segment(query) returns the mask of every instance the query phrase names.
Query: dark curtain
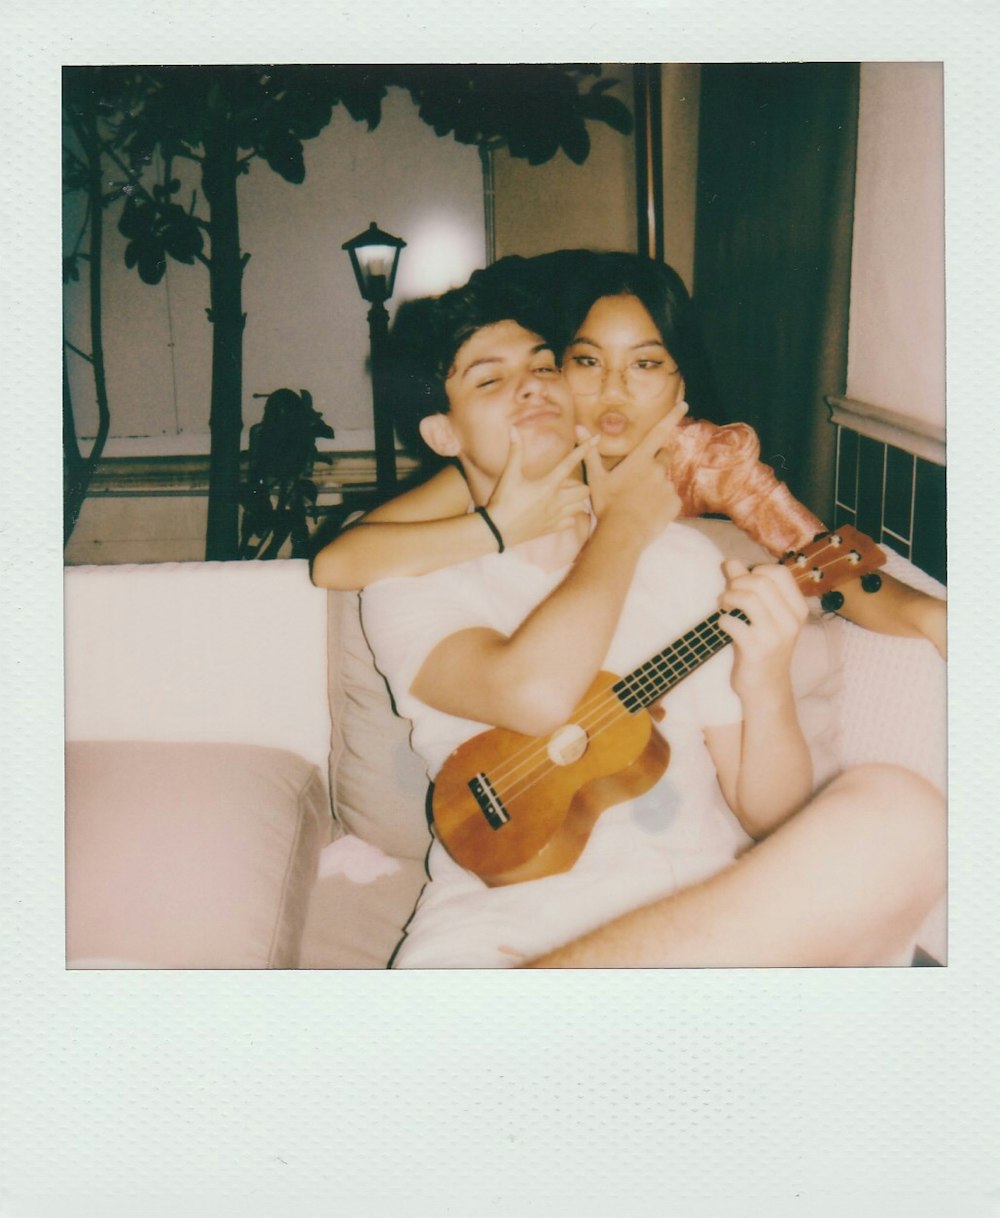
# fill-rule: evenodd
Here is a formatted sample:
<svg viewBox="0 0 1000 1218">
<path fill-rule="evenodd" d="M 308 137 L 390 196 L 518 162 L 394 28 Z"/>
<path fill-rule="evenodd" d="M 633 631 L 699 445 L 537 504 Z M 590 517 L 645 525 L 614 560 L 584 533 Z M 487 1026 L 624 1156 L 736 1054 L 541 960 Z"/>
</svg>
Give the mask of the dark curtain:
<svg viewBox="0 0 1000 1218">
<path fill-rule="evenodd" d="M 694 294 L 703 326 L 709 377 L 707 400 L 692 411 L 717 422 L 747 421 L 761 437 L 762 457 L 790 486 L 794 494 L 822 518 L 830 519 L 833 495 L 835 436 L 823 398 L 845 390 L 858 94 L 858 64 L 708 64 L 702 69 Z"/>
</svg>

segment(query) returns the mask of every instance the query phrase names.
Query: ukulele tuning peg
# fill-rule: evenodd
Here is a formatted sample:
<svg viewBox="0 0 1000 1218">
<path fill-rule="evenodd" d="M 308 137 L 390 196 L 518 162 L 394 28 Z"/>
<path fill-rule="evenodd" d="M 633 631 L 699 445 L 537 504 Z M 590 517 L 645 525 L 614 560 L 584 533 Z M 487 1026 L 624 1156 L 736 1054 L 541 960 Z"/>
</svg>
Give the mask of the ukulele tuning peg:
<svg viewBox="0 0 1000 1218">
<path fill-rule="evenodd" d="M 820 599 L 820 603 L 822 608 L 825 612 L 834 613 L 838 612 L 844 604 L 844 598 L 842 593 L 834 590 L 824 593 Z"/>
<path fill-rule="evenodd" d="M 812 540 L 813 544 L 822 540 L 829 535 L 827 532 L 819 532 L 813 536 Z"/>
<path fill-rule="evenodd" d="M 860 581 L 863 590 L 867 593 L 874 593 L 880 590 L 882 586 L 882 577 L 877 573 L 872 572 L 862 576 Z"/>
</svg>

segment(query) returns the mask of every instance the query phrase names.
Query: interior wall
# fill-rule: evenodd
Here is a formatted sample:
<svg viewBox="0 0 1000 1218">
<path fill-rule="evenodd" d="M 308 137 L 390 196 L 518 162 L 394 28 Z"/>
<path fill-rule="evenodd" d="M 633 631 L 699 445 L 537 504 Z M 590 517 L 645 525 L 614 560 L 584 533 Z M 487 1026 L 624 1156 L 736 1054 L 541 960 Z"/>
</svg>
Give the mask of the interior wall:
<svg viewBox="0 0 1000 1218">
<path fill-rule="evenodd" d="M 847 396 L 932 424 L 945 425 L 945 308 L 943 71 L 941 63 L 864 63 L 860 71 L 859 132 L 853 243 Z"/>
<path fill-rule="evenodd" d="M 501 151 L 494 155 L 497 257 L 515 253 L 530 255 L 564 247 L 637 250 L 635 141 L 598 124 L 590 128 L 594 148 L 584 166 L 576 166 L 562 153 L 544 166 L 531 167 Z M 665 259 L 679 272 L 689 290 L 693 287 L 700 64 L 661 64 L 661 112 Z M 633 109 L 631 65 L 604 64 L 604 74 L 620 81 L 613 92 Z M 621 184 L 609 190 L 609 183 Z"/>
<path fill-rule="evenodd" d="M 634 141 L 603 124 L 590 123 L 591 153 L 582 165 L 576 165 L 561 151 L 548 163 L 535 166 L 511 157 L 504 148 L 494 153 L 496 258 L 512 254 L 528 256 L 562 248 L 585 248 L 635 251 L 637 247 L 636 220 L 636 186 Z M 633 109 L 631 66 L 611 63 L 603 66 L 603 77 L 619 81 L 611 92 Z"/>
<path fill-rule="evenodd" d="M 337 447 L 371 447 L 371 387 L 366 364 L 368 351 L 367 305 L 361 299 L 342 243 L 375 222 L 406 241 L 390 311 L 406 300 L 457 285 L 485 260 L 482 178 L 477 149 L 434 135 L 404 91 L 392 88 L 384 102 L 382 122 L 371 133 L 338 106 L 327 129 L 304 145 L 307 179 L 300 185 L 289 184 L 256 159 L 239 185 L 241 245 L 251 256 L 244 273 L 244 427 L 258 421 L 264 404 L 250 396 L 283 387 L 310 390 L 316 407 L 338 434 Z M 104 329 L 113 438 L 105 454 L 207 453 L 212 334 L 205 312 L 209 302 L 208 270 L 171 261 L 160 285 L 146 285 L 123 262 L 124 239 L 118 234 L 116 209 L 106 219 Z M 70 379 L 79 433 L 86 438 L 96 431 L 96 409 L 89 366 L 70 353 Z M 84 277 L 64 294 L 67 337 L 84 351 L 89 350 L 87 289 Z M 76 217 L 71 210 L 66 219 L 65 240 L 74 240 Z"/>
</svg>

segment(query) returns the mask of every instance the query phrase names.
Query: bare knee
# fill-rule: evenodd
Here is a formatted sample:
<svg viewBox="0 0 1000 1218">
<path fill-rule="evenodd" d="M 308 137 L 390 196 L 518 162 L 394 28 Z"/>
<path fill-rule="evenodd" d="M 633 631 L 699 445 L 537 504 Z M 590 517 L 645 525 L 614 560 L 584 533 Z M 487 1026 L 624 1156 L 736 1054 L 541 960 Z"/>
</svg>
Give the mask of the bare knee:
<svg viewBox="0 0 1000 1218">
<path fill-rule="evenodd" d="M 886 812 L 908 812 L 915 817 L 922 817 L 938 827 L 943 825 L 945 803 L 944 796 L 935 786 L 913 771 L 887 763 L 868 763 L 845 771 L 834 780 L 827 790 L 841 792 L 864 802 L 867 807 Z"/>
<path fill-rule="evenodd" d="M 872 762 L 846 771 L 831 783 L 826 792 L 865 828 L 877 847 L 892 850 L 902 863 L 906 863 L 934 889 L 943 891 L 945 870 L 946 802 L 942 792 L 916 773 L 895 765 Z"/>
<path fill-rule="evenodd" d="M 896 765 L 885 763 L 869 763 L 854 767 L 843 772 L 830 785 L 828 790 L 841 789 L 862 796 L 871 804 L 889 807 L 911 806 L 919 813 L 923 811 L 930 815 L 944 809 L 944 798 L 940 791 L 926 780 L 912 771 Z"/>
</svg>

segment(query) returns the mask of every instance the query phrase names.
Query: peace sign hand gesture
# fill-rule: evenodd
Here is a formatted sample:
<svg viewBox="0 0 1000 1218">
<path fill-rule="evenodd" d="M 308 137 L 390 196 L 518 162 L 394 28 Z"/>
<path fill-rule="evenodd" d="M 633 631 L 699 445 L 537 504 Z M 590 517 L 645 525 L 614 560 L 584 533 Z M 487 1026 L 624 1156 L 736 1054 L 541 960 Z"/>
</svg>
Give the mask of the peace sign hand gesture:
<svg viewBox="0 0 1000 1218">
<path fill-rule="evenodd" d="M 594 509 L 599 521 L 622 517 L 636 534 L 650 540 L 678 516 L 682 505 L 672 479 L 672 449 L 677 424 L 687 410 L 686 403 L 679 403 L 666 417 L 658 422 L 629 454 L 611 471 L 606 470 L 596 449 L 588 450 L 584 459 Z M 586 430 L 578 428 L 578 437 Z"/>
<path fill-rule="evenodd" d="M 688 410 L 687 402 L 678 402 L 665 417 L 655 424 L 637 446 L 611 470 L 606 470 L 595 446 L 585 452 L 584 461 L 594 512 L 600 517 L 620 493 L 640 481 L 653 464 L 659 465 L 669 475 L 677 426 Z M 586 439 L 589 434 L 583 426 L 576 428 L 578 441 Z"/>
<path fill-rule="evenodd" d="M 517 426 L 510 429 L 510 445 L 507 460 L 499 480 L 486 506 L 490 515 L 503 537 L 505 545 L 515 545 L 542 535 L 572 527 L 579 516 L 589 510 L 590 497 L 587 485 L 574 473 L 595 447 L 600 437 L 589 437 L 570 452 L 547 474 L 535 479 L 525 477 L 522 466 L 523 452 L 522 438 Z"/>
</svg>

